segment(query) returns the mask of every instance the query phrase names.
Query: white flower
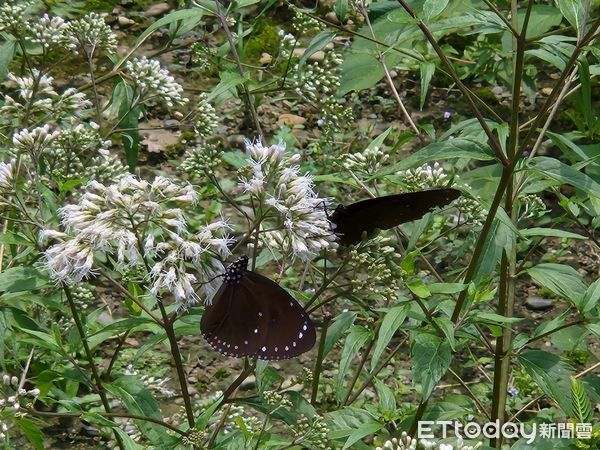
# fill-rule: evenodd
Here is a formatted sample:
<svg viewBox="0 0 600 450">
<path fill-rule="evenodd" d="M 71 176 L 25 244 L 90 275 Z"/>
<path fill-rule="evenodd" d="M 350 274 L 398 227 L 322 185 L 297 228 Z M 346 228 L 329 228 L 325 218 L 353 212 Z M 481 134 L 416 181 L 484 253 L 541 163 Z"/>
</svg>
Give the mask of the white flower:
<svg viewBox="0 0 600 450">
<path fill-rule="evenodd" d="M 253 196 L 259 204 L 263 198 L 265 205 L 273 208 L 265 214 L 270 217 L 275 216 L 277 224 L 269 220 L 261 222 L 263 244 L 277 247 L 283 254 L 307 260 L 313 257 L 325 248 L 335 247 L 335 236 L 331 231 L 325 211 L 327 202 L 316 194 L 313 181 L 309 176 L 300 174 L 300 168 L 295 165 L 299 160 L 297 154 L 286 159 L 284 143 L 266 147 L 259 141 L 246 143 L 250 175 L 240 175 L 240 184 L 244 190 Z"/>
<path fill-rule="evenodd" d="M 170 292 L 181 307 L 186 307 L 198 301 L 200 297 L 195 289 L 205 298 L 214 293 L 215 288 L 214 277 L 222 273 L 223 267 L 218 257 L 228 255 L 227 245 L 231 241 L 223 233 L 230 227 L 222 220 L 205 226 L 196 236 L 190 231 L 183 210 L 172 207 L 174 203 L 193 205 L 198 199 L 191 185 L 180 186 L 163 177 L 156 177 L 151 183 L 131 175 L 125 175 L 117 183 L 107 186 L 96 181 L 91 181 L 77 203 L 63 207 L 59 212 L 62 224 L 70 235 L 59 236 L 64 241 L 50 247 L 45 253 L 47 270 L 55 280 L 66 282 L 77 281 L 93 275 L 97 269 L 94 258 L 96 252 L 105 252 L 115 261 L 117 270 L 149 265 L 148 278 L 151 293 L 161 295 L 163 290 Z M 44 231 L 43 236 L 52 236 L 51 232 Z"/>
<path fill-rule="evenodd" d="M 50 18 L 46 13 L 40 18 L 36 18 L 28 27 L 32 37 L 30 38 L 31 42 L 40 44 L 47 52 L 52 46 L 63 44 L 66 39 L 66 35 L 67 25 L 63 19 L 59 17 Z"/>
<path fill-rule="evenodd" d="M 13 180 L 13 163 L 12 161 L 8 163 L 0 162 L 0 190 L 8 190 L 12 188 Z"/>
<path fill-rule="evenodd" d="M 13 135 L 13 142 L 14 148 L 18 151 L 26 152 L 30 154 L 39 154 L 61 133 L 57 131 L 50 132 L 50 126 L 46 123 L 44 126 L 35 128 L 31 132 L 27 129 L 23 129 Z"/>
</svg>

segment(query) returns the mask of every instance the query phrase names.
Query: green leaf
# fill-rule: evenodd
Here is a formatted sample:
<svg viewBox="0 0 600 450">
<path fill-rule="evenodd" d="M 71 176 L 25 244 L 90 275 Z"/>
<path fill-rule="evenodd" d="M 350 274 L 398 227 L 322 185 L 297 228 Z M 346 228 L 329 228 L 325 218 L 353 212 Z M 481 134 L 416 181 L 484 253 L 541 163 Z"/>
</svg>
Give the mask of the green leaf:
<svg viewBox="0 0 600 450">
<path fill-rule="evenodd" d="M 333 9 L 337 19 L 340 24 L 344 23 L 347 15 L 348 9 L 348 0 L 336 0 Z"/>
<path fill-rule="evenodd" d="M 484 323 L 499 324 L 510 324 L 518 322 L 524 319 L 523 318 L 503 316 L 495 313 L 488 313 L 484 312 L 474 311 L 472 314 L 478 322 Z"/>
<path fill-rule="evenodd" d="M 528 350 L 517 355 L 518 360 L 525 370 L 542 390 L 547 395 L 559 404 L 562 410 L 568 415 L 572 416 L 572 408 L 570 399 L 568 395 L 570 391 L 570 383 L 571 369 L 568 364 L 557 355 L 541 350 Z"/>
<path fill-rule="evenodd" d="M 375 369 L 383 352 L 387 347 L 393 336 L 402 324 L 406 318 L 407 314 L 410 309 L 410 304 L 405 304 L 405 305 L 392 308 L 385 314 L 380 328 L 378 334 L 377 340 L 371 360 L 371 370 Z"/>
<path fill-rule="evenodd" d="M 390 388 L 383 382 L 375 377 L 374 382 L 377 392 L 379 399 L 379 409 L 382 415 L 389 413 L 393 414 L 396 410 L 396 402 L 394 394 Z"/>
<path fill-rule="evenodd" d="M 207 96 L 208 101 L 215 99 L 215 103 L 218 105 L 232 96 L 231 92 L 235 93 L 234 88 L 248 80 L 241 76 L 236 72 L 221 72 L 219 75 L 220 81 L 211 91 Z"/>
<path fill-rule="evenodd" d="M 573 268 L 564 264 L 544 263 L 527 269 L 527 273 L 531 276 L 533 280 L 541 286 L 549 289 L 557 295 L 570 301 L 575 305 L 581 304 L 582 299 L 587 289 L 587 287 L 581 275 Z"/>
<path fill-rule="evenodd" d="M 44 435 L 42 431 L 42 424 L 25 417 L 17 417 L 15 420 L 16 424 L 36 450 L 44 450 Z"/>
<path fill-rule="evenodd" d="M 448 340 L 451 347 L 452 351 L 456 351 L 456 341 L 454 333 L 454 325 L 452 321 L 447 317 L 444 316 L 440 317 L 434 317 L 433 319 L 435 323 L 439 326 Z"/>
<path fill-rule="evenodd" d="M 425 0 L 423 7 L 423 21 L 429 24 L 432 20 L 438 17 L 444 10 L 447 6 L 450 0 Z"/>
<path fill-rule="evenodd" d="M 430 83 L 433 76 L 436 68 L 435 63 L 428 62 L 420 64 L 420 79 L 421 83 L 420 96 L 420 105 L 419 107 L 422 111 L 426 99 Z"/>
<path fill-rule="evenodd" d="M 142 43 L 147 36 L 160 28 L 177 21 L 186 20 L 193 20 L 198 22 L 199 24 L 205 12 L 200 8 L 191 8 L 187 9 L 183 9 L 172 12 L 158 20 L 146 29 L 137 39 L 135 45 L 136 46 Z"/>
<path fill-rule="evenodd" d="M 539 236 L 556 237 L 570 239 L 588 239 L 587 237 L 579 234 L 553 228 L 534 227 L 520 230 L 521 235 L 525 237 L 534 236 Z"/>
<path fill-rule="evenodd" d="M 37 290 L 45 287 L 49 285 L 49 280 L 47 276 L 33 267 L 27 266 L 19 266 L 9 268 L 0 273 L 0 292 L 7 292 L 11 293 Z"/>
<path fill-rule="evenodd" d="M 580 423 L 590 423 L 593 417 L 593 412 L 590 400 L 586 393 L 583 383 L 574 377 L 571 377 L 571 394 L 573 417 Z"/>
<path fill-rule="evenodd" d="M 371 178 L 377 178 L 385 175 L 389 175 L 399 171 L 420 166 L 429 162 L 455 158 L 466 158 L 485 161 L 493 160 L 496 158 L 489 146 L 468 138 L 456 138 L 446 141 L 433 143 L 428 145 L 399 162 L 377 173 Z"/>
<path fill-rule="evenodd" d="M 323 356 L 327 356 L 333 347 L 341 338 L 344 333 L 352 326 L 357 315 L 357 312 L 345 311 L 336 317 L 327 330 L 327 335 L 325 340 Z"/>
<path fill-rule="evenodd" d="M 9 66 L 13 59 L 15 54 L 18 43 L 18 41 L 13 39 L 7 39 L 0 47 L 0 82 L 4 80 L 8 73 Z"/>
<path fill-rule="evenodd" d="M 312 55 L 326 46 L 335 37 L 336 33 L 329 31 L 323 31 L 313 38 L 304 52 L 298 63 L 298 69 L 299 71 L 311 55 Z"/>
<path fill-rule="evenodd" d="M 414 332 L 413 336 L 411 348 L 412 370 L 415 383 L 420 383 L 422 386 L 422 401 L 426 401 L 430 396 L 438 382 L 439 382 L 450 366 L 452 355 L 450 346 L 447 340 L 443 340 L 439 337 L 426 333 Z"/>
<path fill-rule="evenodd" d="M 597 306 L 600 299 L 600 278 L 592 283 L 587 289 L 581 301 L 577 305 L 578 308 L 581 314 L 584 315 L 593 310 Z"/>
<path fill-rule="evenodd" d="M 431 296 L 431 294 L 427 287 L 420 278 L 413 278 L 413 279 L 406 281 L 405 284 L 408 289 L 419 298 L 427 298 Z"/>
<path fill-rule="evenodd" d="M 8 231 L 5 233 L 0 233 L 0 244 L 11 245 L 36 246 L 36 244 L 18 234 Z"/>
<path fill-rule="evenodd" d="M 463 291 L 466 286 L 462 283 L 432 283 L 427 285 L 429 290 L 432 294 L 455 294 Z"/>
<path fill-rule="evenodd" d="M 361 349 L 372 336 L 372 332 L 363 326 L 353 326 L 346 338 L 340 361 L 338 372 L 336 393 L 337 391 L 337 398 L 340 403 L 343 399 L 345 393 L 344 388 L 344 380 L 347 372 L 353 360 Z"/>
<path fill-rule="evenodd" d="M 202 431 L 208 426 L 210 419 L 220 404 L 223 396 L 221 396 L 211 404 L 208 408 L 204 409 L 201 414 L 196 420 L 195 425 L 195 429 Z"/>
<path fill-rule="evenodd" d="M 146 447 L 136 443 L 129 434 L 126 433 L 122 428 L 118 427 L 112 429 L 119 435 L 124 446 L 125 450 L 144 450 Z"/>
<path fill-rule="evenodd" d="M 342 449 L 343 450 L 350 448 L 358 441 L 366 436 L 374 434 L 386 426 L 382 423 L 372 420 L 362 425 L 349 436 Z"/>
<path fill-rule="evenodd" d="M 554 158 L 544 157 L 539 156 L 532 159 L 529 163 L 529 168 L 538 173 L 543 177 L 555 180 L 563 184 L 567 184 L 580 189 L 588 195 L 600 198 L 600 184 L 582 172 L 571 167 Z"/>
<path fill-rule="evenodd" d="M 104 426 L 113 428 L 118 427 L 120 426 L 115 422 L 106 417 L 105 417 L 98 413 L 94 412 L 84 412 L 80 418 L 86 421 L 100 426 Z"/>
<path fill-rule="evenodd" d="M 574 29 L 578 35 L 580 35 L 582 22 L 584 14 L 584 7 L 583 0 L 556 0 L 556 3 L 561 13 L 569 23 Z"/>
</svg>

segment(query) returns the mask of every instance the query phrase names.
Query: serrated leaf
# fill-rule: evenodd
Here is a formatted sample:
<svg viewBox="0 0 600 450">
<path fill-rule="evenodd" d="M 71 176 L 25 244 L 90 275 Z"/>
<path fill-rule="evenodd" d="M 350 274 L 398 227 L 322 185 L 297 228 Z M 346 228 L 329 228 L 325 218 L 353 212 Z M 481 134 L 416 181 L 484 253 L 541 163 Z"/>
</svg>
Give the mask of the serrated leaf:
<svg viewBox="0 0 600 450">
<path fill-rule="evenodd" d="M 456 341 L 454 333 L 454 325 L 452 321 L 447 317 L 434 317 L 433 319 L 435 323 L 439 326 L 448 340 L 452 350 L 455 351 L 456 349 Z"/>
<path fill-rule="evenodd" d="M 420 383 L 422 387 L 422 401 L 426 401 L 430 396 L 438 382 L 439 382 L 450 366 L 452 358 L 451 348 L 447 340 L 443 340 L 439 337 L 426 333 L 421 333 L 415 332 L 413 338 L 411 348 L 412 370 L 415 383 Z"/>
<path fill-rule="evenodd" d="M 414 278 L 405 282 L 405 286 L 415 295 L 420 298 L 427 298 L 431 296 L 431 294 L 427 287 L 420 278 Z"/>
<path fill-rule="evenodd" d="M 568 415 L 572 415 L 572 408 L 570 399 L 567 393 L 570 391 L 570 383 L 571 369 L 568 364 L 557 355 L 541 350 L 527 350 L 516 356 L 525 370 L 542 390 L 547 395 L 559 404 L 562 410 Z"/>
<path fill-rule="evenodd" d="M 580 423 L 586 423 L 591 421 L 593 417 L 593 412 L 591 403 L 582 383 L 574 377 L 571 377 L 571 396 L 573 411 L 573 417 Z"/>
<path fill-rule="evenodd" d="M 386 413 L 391 413 L 393 414 L 396 410 L 396 402 L 394 394 L 390 388 L 387 385 L 377 378 L 375 378 L 374 382 L 377 392 L 379 399 L 379 409 L 382 416 Z"/>
<path fill-rule="evenodd" d="M 527 272 L 536 283 L 550 290 L 557 295 L 570 301 L 575 305 L 580 304 L 587 289 L 587 287 L 581 275 L 573 268 L 563 264 L 543 263 L 527 269 Z"/>
<path fill-rule="evenodd" d="M 136 46 L 142 43 L 147 36 L 160 28 L 177 21 L 194 19 L 199 23 L 202 19 L 204 12 L 202 8 L 190 8 L 188 9 L 183 9 L 172 12 L 165 16 L 159 19 L 146 29 L 136 40 Z"/>
</svg>

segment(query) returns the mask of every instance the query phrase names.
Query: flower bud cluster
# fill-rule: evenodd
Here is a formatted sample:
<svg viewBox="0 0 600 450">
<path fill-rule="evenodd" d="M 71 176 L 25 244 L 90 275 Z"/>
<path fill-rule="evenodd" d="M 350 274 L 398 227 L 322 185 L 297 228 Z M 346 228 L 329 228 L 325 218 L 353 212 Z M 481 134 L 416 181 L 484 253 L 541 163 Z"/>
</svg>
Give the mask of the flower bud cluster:
<svg viewBox="0 0 600 450">
<path fill-rule="evenodd" d="M 328 444 L 330 431 L 323 417 L 317 414 L 312 419 L 312 420 L 303 415 L 300 416 L 295 425 L 292 426 L 292 430 L 296 436 L 296 440 L 300 441 L 304 444 L 308 444 L 312 448 L 318 448 L 325 449 L 330 448 Z"/>
<path fill-rule="evenodd" d="M 149 104 L 160 102 L 164 103 L 167 107 L 173 107 L 175 104 L 180 105 L 187 103 L 188 99 L 183 96 L 183 88 L 167 70 L 162 68 L 157 60 L 150 60 L 145 57 L 131 59 L 126 63 L 125 68 L 127 73 L 132 79 L 136 88 L 137 102 Z"/>
<path fill-rule="evenodd" d="M 197 42 L 192 45 L 191 50 L 191 60 L 194 65 L 201 71 L 207 71 L 212 67 L 214 55 L 214 51 L 208 46 L 202 42 Z"/>
<path fill-rule="evenodd" d="M 67 27 L 66 34 L 68 41 L 67 46 L 72 49 L 77 48 L 83 50 L 85 54 L 90 55 L 96 51 L 101 50 L 112 54 L 116 52 L 117 46 L 117 42 L 116 37 L 109 26 L 106 23 L 102 15 L 92 12 L 81 18 L 68 22 Z"/>
<path fill-rule="evenodd" d="M 289 58 L 294 48 L 296 47 L 297 41 L 293 34 L 287 33 L 283 30 L 280 30 L 279 33 L 280 41 L 279 54 L 285 61 Z"/>
<path fill-rule="evenodd" d="M 268 405 L 275 407 L 283 407 L 288 408 L 292 407 L 292 402 L 286 397 L 278 392 L 273 390 L 274 391 L 265 391 L 263 395 L 265 400 Z"/>
<path fill-rule="evenodd" d="M 377 146 L 365 149 L 361 152 L 346 154 L 343 163 L 345 169 L 360 173 L 369 174 L 374 174 L 384 165 L 389 158 L 389 154 L 383 151 Z"/>
<path fill-rule="evenodd" d="M 210 104 L 206 92 L 199 95 L 198 101 L 195 107 L 195 131 L 200 138 L 210 137 L 218 125 L 218 119 L 215 108 Z"/>
<path fill-rule="evenodd" d="M 180 166 L 180 170 L 192 177 L 201 177 L 207 175 L 214 175 L 214 172 L 221 162 L 224 152 L 218 149 L 215 144 L 201 143 L 193 149 L 187 151 L 184 159 Z"/>
<path fill-rule="evenodd" d="M 0 386 L 0 411 L 3 415 L 8 409 L 14 413 L 20 413 L 21 407 L 31 399 L 40 395 L 40 390 L 36 388 L 28 390 L 22 387 L 19 382 L 19 378 L 5 373 L 2 378 L 2 383 Z M 6 431 L 3 426 L 1 430 Z"/>
<path fill-rule="evenodd" d="M 139 378 L 147 389 L 151 391 L 159 397 L 167 399 L 175 397 L 177 395 L 175 391 L 167 386 L 171 379 L 168 377 L 161 378 L 152 376 L 145 374 L 140 375 L 139 371 L 134 368 L 132 364 L 128 364 L 124 371 L 125 375 L 135 376 Z"/>
<path fill-rule="evenodd" d="M 403 171 L 397 172 L 397 176 L 401 177 L 403 184 L 411 191 L 423 190 L 435 187 L 444 187 L 448 186 L 449 176 L 438 162 L 434 162 L 433 166 L 426 164 L 414 169 L 410 169 Z"/>
<path fill-rule="evenodd" d="M 46 53 L 51 49 L 65 45 L 68 40 L 67 33 L 68 29 L 68 25 L 62 18 L 57 16 L 52 18 L 45 14 L 45 15 L 28 23 L 28 28 L 29 34 L 28 38 L 32 43 L 40 45 Z"/>
<path fill-rule="evenodd" d="M 294 7 L 293 11 L 294 13 L 294 17 L 292 20 L 292 26 L 295 31 L 300 35 L 322 31 L 326 27 L 321 22 L 311 17 L 299 9 Z"/>
<path fill-rule="evenodd" d="M 25 26 L 25 21 L 23 20 L 27 10 L 33 3 L 33 1 L 24 1 L 8 0 L 1 3 L 0 8 L 0 32 L 8 32 L 18 37 L 22 32 Z"/>
<path fill-rule="evenodd" d="M 537 219 L 542 217 L 550 211 L 547 209 L 546 205 L 540 196 L 532 194 L 520 197 L 520 202 L 521 200 L 523 206 L 523 210 L 521 214 L 520 219 Z"/>
</svg>

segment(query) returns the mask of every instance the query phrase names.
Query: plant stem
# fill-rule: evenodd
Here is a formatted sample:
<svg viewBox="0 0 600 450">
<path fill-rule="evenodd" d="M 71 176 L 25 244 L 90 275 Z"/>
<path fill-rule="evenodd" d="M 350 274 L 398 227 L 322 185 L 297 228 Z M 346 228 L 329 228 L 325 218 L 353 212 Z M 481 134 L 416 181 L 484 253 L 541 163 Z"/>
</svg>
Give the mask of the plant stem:
<svg viewBox="0 0 600 450">
<path fill-rule="evenodd" d="M 176 336 L 174 331 L 173 322 L 170 321 L 168 314 L 161 300 L 158 300 L 158 305 L 160 309 L 163 320 L 163 328 L 167 335 L 170 345 L 172 354 L 178 377 L 179 382 L 181 389 L 185 407 L 187 419 L 190 429 L 195 427 L 195 423 L 192 406 L 185 373 L 181 356 Z"/>
<path fill-rule="evenodd" d="M 236 63 L 239 73 L 242 78 L 245 78 L 245 73 L 238 54 L 232 34 L 227 23 L 227 19 L 222 10 L 221 5 L 219 0 L 215 1 L 217 16 L 226 35 L 230 47 L 231 53 Z M 244 80 L 242 83 L 242 89 L 246 98 L 247 106 L 254 123 L 255 127 L 260 139 L 264 138 L 257 112 L 255 108 L 253 95 L 249 91 Z"/>
<path fill-rule="evenodd" d="M 421 30 L 446 68 L 448 73 L 455 83 L 467 101 L 472 112 L 479 122 L 481 127 L 488 138 L 490 145 L 499 161 L 506 167 L 509 165 L 509 161 L 503 151 L 500 145 L 471 96 L 471 93 L 462 82 L 455 70 L 452 64 L 446 56 L 437 41 L 423 21 L 419 19 L 415 13 L 405 0 L 397 0 L 411 17 L 417 21 L 417 25 Z"/>
<path fill-rule="evenodd" d="M 93 358 L 81 320 L 69 286 L 65 282 L 62 285 L 66 297 L 81 340 L 84 348 L 84 351 L 92 372 L 92 376 L 94 380 L 96 390 L 101 400 L 103 406 L 106 413 L 111 413 L 111 409 L 105 392 L 102 383 L 98 370 L 94 362 Z M 120 436 L 114 429 L 113 431 L 114 435 L 118 445 L 121 450 L 124 450 L 124 445 Z"/>
<path fill-rule="evenodd" d="M 327 333 L 331 320 L 331 315 L 327 314 L 324 318 L 323 324 L 321 329 L 321 333 L 318 351 L 317 358 L 315 362 L 315 367 L 313 373 L 313 379 L 311 397 L 311 404 L 315 405 L 317 397 L 320 377 L 324 355 L 324 350 Z"/>
</svg>

